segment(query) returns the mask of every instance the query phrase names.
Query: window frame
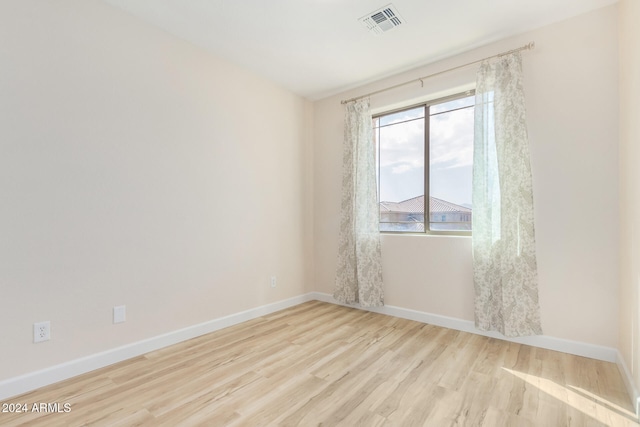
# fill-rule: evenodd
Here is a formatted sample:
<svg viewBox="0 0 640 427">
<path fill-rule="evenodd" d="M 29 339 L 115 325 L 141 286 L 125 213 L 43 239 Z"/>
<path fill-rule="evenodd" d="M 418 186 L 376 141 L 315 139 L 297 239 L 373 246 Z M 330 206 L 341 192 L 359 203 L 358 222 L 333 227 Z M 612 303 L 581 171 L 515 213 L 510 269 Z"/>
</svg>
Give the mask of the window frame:
<svg viewBox="0 0 640 427">
<path fill-rule="evenodd" d="M 430 212 L 429 208 L 430 194 L 430 116 L 429 112 L 431 106 L 475 95 L 475 88 L 446 96 L 432 99 L 409 105 L 380 112 L 372 115 L 372 128 L 375 119 L 392 114 L 421 107 L 425 107 L 424 124 L 424 213 L 424 231 L 379 231 L 383 234 L 408 235 L 455 236 L 472 237 L 473 223 L 471 217 L 471 230 L 430 230 Z M 377 186 L 378 199 L 380 199 L 380 144 L 378 140 L 377 144 L 376 163 L 376 168 L 378 177 Z M 380 200 L 378 200 L 378 229 L 381 223 Z M 376 130 L 374 127 L 374 134 Z"/>
</svg>

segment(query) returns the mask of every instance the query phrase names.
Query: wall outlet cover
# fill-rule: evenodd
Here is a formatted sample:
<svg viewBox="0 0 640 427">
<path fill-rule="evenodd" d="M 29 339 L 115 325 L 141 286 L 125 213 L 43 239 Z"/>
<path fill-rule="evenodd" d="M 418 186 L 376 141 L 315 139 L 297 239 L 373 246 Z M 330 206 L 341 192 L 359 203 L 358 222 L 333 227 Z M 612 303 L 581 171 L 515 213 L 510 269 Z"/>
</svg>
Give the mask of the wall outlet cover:
<svg viewBox="0 0 640 427">
<path fill-rule="evenodd" d="M 33 343 L 37 343 L 45 341 L 50 340 L 50 321 L 40 322 L 34 323 Z"/>
<path fill-rule="evenodd" d="M 125 322 L 126 318 L 126 308 L 125 304 L 120 306 L 115 306 L 113 309 L 113 322 L 114 324 L 118 323 L 122 323 Z"/>
</svg>

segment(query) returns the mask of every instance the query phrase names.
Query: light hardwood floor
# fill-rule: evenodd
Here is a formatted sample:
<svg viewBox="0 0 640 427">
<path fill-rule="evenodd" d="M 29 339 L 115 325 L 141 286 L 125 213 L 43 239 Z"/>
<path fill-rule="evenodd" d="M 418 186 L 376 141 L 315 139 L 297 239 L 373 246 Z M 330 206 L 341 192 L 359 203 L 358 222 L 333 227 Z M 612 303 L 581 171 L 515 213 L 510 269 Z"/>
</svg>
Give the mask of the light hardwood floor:
<svg viewBox="0 0 640 427">
<path fill-rule="evenodd" d="M 69 403 L 69 413 L 0 413 L 0 425 L 51 426 L 101 425 L 110 426 L 158 425 L 255 426 L 491 426 L 635 426 L 629 400 L 617 368 L 614 364 L 531 347 L 369 312 L 314 301 L 228 328 L 10 399 L 3 403 L 27 403 L 30 411 L 34 403 Z"/>
</svg>

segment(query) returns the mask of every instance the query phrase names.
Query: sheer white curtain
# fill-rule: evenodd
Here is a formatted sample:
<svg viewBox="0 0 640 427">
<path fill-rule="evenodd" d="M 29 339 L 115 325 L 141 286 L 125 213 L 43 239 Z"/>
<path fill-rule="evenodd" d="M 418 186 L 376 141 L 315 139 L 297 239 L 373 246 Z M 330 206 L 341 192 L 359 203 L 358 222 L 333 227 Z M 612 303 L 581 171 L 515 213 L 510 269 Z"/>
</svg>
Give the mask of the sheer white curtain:
<svg viewBox="0 0 640 427">
<path fill-rule="evenodd" d="M 522 336 L 542 334 L 539 310 L 533 212 L 533 195 L 527 131 L 526 127 L 521 58 L 519 52 L 499 58 L 496 62 L 483 61 L 477 74 L 473 172 L 473 256 L 475 299 L 475 322 L 478 329 L 499 331 L 506 336 Z"/>
<path fill-rule="evenodd" d="M 334 294 L 336 300 L 343 303 L 359 303 L 362 307 L 383 306 L 383 291 L 379 229 L 379 209 L 377 197 L 375 150 L 373 143 L 372 120 L 368 98 L 346 104 L 345 115 L 341 212 L 338 263 Z"/>
</svg>

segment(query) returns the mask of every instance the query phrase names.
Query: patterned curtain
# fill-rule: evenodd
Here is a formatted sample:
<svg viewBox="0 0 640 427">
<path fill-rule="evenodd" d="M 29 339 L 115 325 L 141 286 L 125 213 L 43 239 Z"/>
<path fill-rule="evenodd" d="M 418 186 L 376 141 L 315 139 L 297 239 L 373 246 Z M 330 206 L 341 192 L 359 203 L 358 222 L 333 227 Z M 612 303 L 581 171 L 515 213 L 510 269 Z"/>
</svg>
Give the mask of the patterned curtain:
<svg viewBox="0 0 640 427">
<path fill-rule="evenodd" d="M 379 209 L 377 197 L 375 150 L 373 145 L 372 122 L 369 100 L 365 99 L 346 104 L 345 115 L 341 212 L 338 263 L 335 285 L 334 298 L 340 302 L 350 304 L 358 303 L 364 307 L 383 306 L 383 291 L 379 229 Z"/>
<path fill-rule="evenodd" d="M 521 57 L 519 52 L 501 57 L 497 62 L 483 61 L 477 74 L 473 172 L 473 254 L 475 297 L 475 326 L 484 331 L 494 330 L 511 337 L 542 334 L 538 296 L 533 209 L 532 183 L 525 115 L 525 103 L 522 81 Z"/>
</svg>

